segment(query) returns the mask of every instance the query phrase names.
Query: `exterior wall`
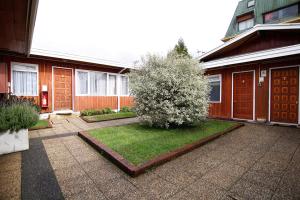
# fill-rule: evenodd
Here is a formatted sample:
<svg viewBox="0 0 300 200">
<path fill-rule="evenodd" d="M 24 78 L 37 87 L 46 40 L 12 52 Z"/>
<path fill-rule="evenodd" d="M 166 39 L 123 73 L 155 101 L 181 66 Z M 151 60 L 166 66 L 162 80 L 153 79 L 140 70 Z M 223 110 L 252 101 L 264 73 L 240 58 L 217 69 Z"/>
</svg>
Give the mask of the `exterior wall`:
<svg viewBox="0 0 300 200">
<path fill-rule="evenodd" d="M 257 63 L 246 64 L 242 66 L 227 66 L 222 68 L 216 69 L 210 69 L 206 71 L 207 76 L 208 75 L 222 74 L 222 92 L 221 103 L 211 103 L 209 111 L 209 117 L 215 118 L 230 119 L 232 118 L 231 104 L 232 100 L 232 73 L 235 72 L 246 71 L 251 70 L 255 70 L 255 120 L 262 119 L 268 120 L 269 110 L 269 69 L 272 68 L 281 67 L 296 66 L 294 65 L 300 66 L 300 55 L 289 58 L 284 58 L 275 60 L 261 61 Z M 259 81 L 259 74 L 261 70 L 267 70 L 267 75 L 264 80 L 264 81 L 260 86 Z"/>
<path fill-rule="evenodd" d="M 75 78 L 75 69 L 91 70 L 112 73 L 117 73 L 121 70 L 120 68 L 98 67 L 90 65 L 78 64 L 62 62 L 49 60 L 38 58 L 28 58 L 12 56 L 0 56 L 0 62 L 7 64 L 8 79 L 6 82 L 2 77 L 2 71 L 0 71 L 1 80 L 0 78 L 1 86 L 5 84 L 6 91 L 11 91 L 11 88 L 8 87 L 7 82 L 12 82 L 11 81 L 11 62 L 16 62 L 34 64 L 38 64 L 38 89 L 39 87 L 38 96 L 28 97 L 29 98 L 34 98 L 36 103 L 39 105 L 41 104 L 41 94 L 42 86 L 46 84 L 48 91 L 48 107 L 41 110 L 45 113 L 53 111 L 52 97 L 53 91 L 52 82 L 52 70 L 53 66 L 59 67 L 63 67 L 73 69 L 72 77 L 73 85 L 72 93 L 73 103 L 73 110 L 78 111 L 86 109 L 98 109 L 108 107 L 114 109 L 118 108 L 118 96 L 75 96 L 75 85 L 76 87 Z M 120 96 L 120 108 L 124 106 L 132 107 L 133 103 L 133 97 L 127 96 Z M 2 64 L 1 67 L 2 70 Z"/>
<path fill-rule="evenodd" d="M 5 63 L 0 63 L 0 93 L 7 93 L 7 80 L 8 76 L 7 71 L 7 67 Z"/>
</svg>

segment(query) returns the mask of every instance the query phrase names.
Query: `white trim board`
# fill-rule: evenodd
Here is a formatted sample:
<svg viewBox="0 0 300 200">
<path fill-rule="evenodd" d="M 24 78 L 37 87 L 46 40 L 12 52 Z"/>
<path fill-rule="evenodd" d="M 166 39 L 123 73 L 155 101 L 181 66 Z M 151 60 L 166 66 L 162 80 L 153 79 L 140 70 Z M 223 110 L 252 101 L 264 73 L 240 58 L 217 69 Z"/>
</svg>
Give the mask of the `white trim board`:
<svg viewBox="0 0 300 200">
<path fill-rule="evenodd" d="M 294 23 L 292 24 L 259 24 L 250 29 L 249 30 L 242 33 L 234 38 L 212 50 L 204 54 L 199 57 L 199 60 L 201 60 L 214 53 L 244 38 L 258 31 L 267 30 L 287 30 L 296 29 L 300 29 L 300 23 Z"/>
<path fill-rule="evenodd" d="M 256 86 L 255 88 L 256 80 L 255 78 L 256 72 L 255 70 L 248 70 L 246 71 L 242 71 L 232 72 L 232 76 L 231 93 L 231 118 L 237 120 L 238 120 L 255 121 L 256 111 L 255 113 L 256 103 Z M 253 72 L 253 113 L 252 120 L 250 119 L 243 119 L 235 118 L 233 115 L 233 93 L 234 83 L 233 78 L 234 74 L 242 73 L 246 73 L 248 72 Z"/>
<path fill-rule="evenodd" d="M 300 124 L 300 91 L 300 66 L 298 65 L 290 65 L 292 66 L 277 67 L 269 68 L 268 72 L 269 74 L 269 84 L 268 91 L 269 89 L 268 106 L 268 121 L 272 124 L 292 125 L 298 125 L 295 123 L 296 124 L 291 123 L 279 122 L 275 122 L 271 121 L 271 90 L 272 70 L 287 68 L 297 68 L 297 66 L 299 70 L 298 79 L 299 84 L 298 87 L 298 120 L 298 124 Z"/>
<path fill-rule="evenodd" d="M 201 66 L 206 69 L 225 66 L 236 64 L 249 62 L 274 58 L 293 55 L 300 54 L 300 44 L 296 44 L 298 45 L 293 45 L 284 47 L 271 49 L 244 54 L 236 56 L 233 56 L 205 62 L 200 63 Z"/>
</svg>

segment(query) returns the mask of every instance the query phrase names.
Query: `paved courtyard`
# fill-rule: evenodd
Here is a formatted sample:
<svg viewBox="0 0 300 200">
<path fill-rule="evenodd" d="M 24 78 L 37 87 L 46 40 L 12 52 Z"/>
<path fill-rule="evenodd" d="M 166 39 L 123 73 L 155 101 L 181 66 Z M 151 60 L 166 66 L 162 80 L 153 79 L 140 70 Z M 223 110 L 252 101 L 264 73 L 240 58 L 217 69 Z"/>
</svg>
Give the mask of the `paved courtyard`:
<svg viewBox="0 0 300 200">
<path fill-rule="evenodd" d="M 131 178 L 108 161 L 77 136 L 73 135 L 48 136 L 32 139 L 30 152 L 23 153 L 22 160 L 22 199 L 115 199 L 240 199 L 300 199 L 300 129 L 292 128 L 247 124 L 245 126 L 176 159 L 149 171 L 136 178 Z"/>
</svg>

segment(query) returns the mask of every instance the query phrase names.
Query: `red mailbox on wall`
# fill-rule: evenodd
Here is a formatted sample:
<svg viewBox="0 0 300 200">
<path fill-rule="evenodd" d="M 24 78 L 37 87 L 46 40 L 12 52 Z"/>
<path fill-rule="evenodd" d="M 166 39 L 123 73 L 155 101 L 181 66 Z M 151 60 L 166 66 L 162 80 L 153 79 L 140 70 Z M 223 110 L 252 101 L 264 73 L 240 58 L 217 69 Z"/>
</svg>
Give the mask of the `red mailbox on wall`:
<svg viewBox="0 0 300 200">
<path fill-rule="evenodd" d="M 47 108 L 48 106 L 48 94 L 47 85 L 43 85 L 42 87 L 41 100 L 41 107 L 43 108 Z"/>
</svg>

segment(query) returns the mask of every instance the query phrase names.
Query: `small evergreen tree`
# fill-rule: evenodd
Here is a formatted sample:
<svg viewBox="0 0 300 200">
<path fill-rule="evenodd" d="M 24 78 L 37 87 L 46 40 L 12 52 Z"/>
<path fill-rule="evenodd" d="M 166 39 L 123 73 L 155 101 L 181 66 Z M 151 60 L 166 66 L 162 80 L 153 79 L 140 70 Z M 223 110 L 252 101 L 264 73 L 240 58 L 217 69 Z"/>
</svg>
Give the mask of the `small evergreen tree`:
<svg viewBox="0 0 300 200">
<path fill-rule="evenodd" d="M 171 52 L 169 52 L 168 56 L 170 56 L 172 54 L 176 54 L 180 56 L 191 58 L 193 57 L 188 53 L 188 50 L 185 44 L 183 39 L 181 38 L 180 38 L 174 48 Z"/>
</svg>

